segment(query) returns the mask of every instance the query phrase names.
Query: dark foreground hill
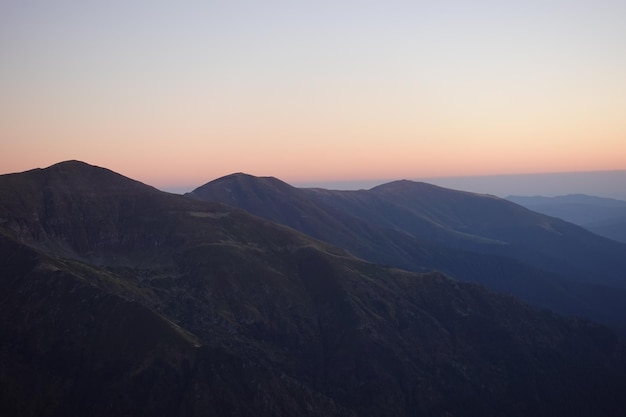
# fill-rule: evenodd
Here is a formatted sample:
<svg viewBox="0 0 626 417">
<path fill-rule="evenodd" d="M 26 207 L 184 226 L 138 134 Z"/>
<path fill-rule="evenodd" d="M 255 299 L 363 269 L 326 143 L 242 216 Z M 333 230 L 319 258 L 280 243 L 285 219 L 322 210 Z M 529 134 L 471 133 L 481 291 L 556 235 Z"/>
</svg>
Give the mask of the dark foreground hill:
<svg viewBox="0 0 626 417">
<path fill-rule="evenodd" d="M 216 201 L 238 207 L 344 248 L 364 259 L 415 271 L 430 269 L 442 271 L 459 280 L 479 283 L 497 291 L 514 295 L 534 304 L 562 313 L 588 317 L 621 329 L 626 329 L 626 246 L 595 235 L 577 226 L 527 210 L 520 206 L 496 197 L 457 191 L 410 181 L 397 181 L 368 190 L 346 191 L 295 188 L 275 178 L 260 178 L 242 174 L 234 174 L 208 183 L 192 192 L 190 196 L 207 201 Z"/>
<path fill-rule="evenodd" d="M 183 416 L 486 416 L 621 415 L 626 405 L 626 359 L 623 345 L 610 330 L 595 324 L 534 309 L 512 298 L 493 294 L 476 285 L 455 282 L 437 273 L 419 274 L 386 268 L 356 259 L 344 251 L 230 207 L 163 193 L 104 169 L 70 161 L 43 170 L 0 176 L 0 414 L 16 416 L 118 415 Z"/>
</svg>

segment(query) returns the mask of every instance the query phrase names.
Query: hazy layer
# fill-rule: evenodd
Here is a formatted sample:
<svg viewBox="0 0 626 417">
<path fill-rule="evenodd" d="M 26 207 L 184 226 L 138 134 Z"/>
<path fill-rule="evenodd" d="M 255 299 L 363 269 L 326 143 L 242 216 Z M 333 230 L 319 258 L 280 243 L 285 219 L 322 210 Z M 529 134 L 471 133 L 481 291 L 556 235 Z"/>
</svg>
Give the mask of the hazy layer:
<svg viewBox="0 0 626 417">
<path fill-rule="evenodd" d="M 504 198 L 510 195 L 543 196 L 554 196 L 572 194 L 584 194 L 626 200 L 626 171 L 599 171 L 597 172 L 550 173 L 511 175 L 453 177 L 425 178 L 408 178 L 413 180 L 426 182 L 448 188 L 478 193 L 489 194 Z M 290 185 L 302 188 L 323 188 L 337 190 L 348 190 L 369 189 L 381 184 L 403 178 L 390 178 L 353 181 L 336 181 L 294 182 Z M 190 185 L 185 186 L 171 187 L 161 187 L 163 190 L 180 194 L 192 191 L 201 184 Z M 207 182 L 215 178 L 203 181 Z"/>
</svg>

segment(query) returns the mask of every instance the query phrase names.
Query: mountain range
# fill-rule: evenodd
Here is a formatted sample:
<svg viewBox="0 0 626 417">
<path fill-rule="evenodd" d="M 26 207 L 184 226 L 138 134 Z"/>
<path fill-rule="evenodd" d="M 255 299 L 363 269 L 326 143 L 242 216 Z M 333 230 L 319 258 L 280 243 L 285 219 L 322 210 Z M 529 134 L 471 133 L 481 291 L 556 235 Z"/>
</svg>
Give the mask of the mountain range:
<svg viewBox="0 0 626 417">
<path fill-rule="evenodd" d="M 333 245 L 230 205 L 165 193 L 106 169 L 71 160 L 47 168 L 0 176 L 0 414 L 19 416 L 116 415 L 191 416 L 486 416 L 621 415 L 626 406 L 626 351 L 623 341 L 610 329 L 584 319 L 563 316 L 527 305 L 511 296 L 497 294 L 476 284 L 452 279 L 439 272 L 411 272 L 358 259 L 352 248 Z M 337 218 L 344 200 L 316 222 L 330 230 L 353 231 L 352 240 L 362 239 L 356 230 L 397 243 L 405 235 L 417 254 L 464 257 L 473 265 L 499 256 L 505 266 L 516 265 L 535 271 L 503 250 L 497 256 L 482 248 L 504 244 L 512 232 L 501 230 L 507 219 L 484 225 L 482 236 L 461 227 L 491 207 L 488 202 L 466 220 L 455 210 L 441 206 L 422 221 L 432 234 L 421 241 L 402 228 L 409 220 L 396 211 L 387 212 L 387 225 L 361 214 Z M 321 215 L 330 204 L 321 202 L 334 192 L 306 190 L 309 200 L 287 200 L 287 206 L 300 204 Z M 622 285 L 610 268 L 598 266 L 600 283 Z M 276 210 L 286 202 L 259 193 L 255 198 Z M 527 249 L 520 259 L 538 262 L 544 252 Z M 570 225 L 550 222 L 545 230 L 567 233 Z M 445 217 L 456 226 L 439 229 L 432 222 Z M 381 195 L 394 192 L 395 185 L 376 190 Z M 360 243 L 374 252 L 381 242 Z M 571 281 L 589 284 L 584 272 Z M 264 179 L 280 188 L 284 183 Z M 512 211 L 523 210 L 509 202 Z"/>
<path fill-rule="evenodd" d="M 626 243 L 626 201 L 580 194 L 553 197 L 533 196 L 510 196 L 506 199 L 535 211 L 551 216 L 560 218 L 579 225 L 595 233 L 621 242 Z"/>
<path fill-rule="evenodd" d="M 573 224 L 534 212 L 500 198 L 448 189 L 428 184 L 403 180 L 381 185 L 368 190 L 340 191 L 321 189 L 298 189 L 272 177 L 261 178 L 243 174 L 234 174 L 209 182 L 188 194 L 200 200 L 219 202 L 244 209 L 251 213 L 288 226 L 322 240 L 344 248 L 363 259 L 414 271 L 439 270 L 456 279 L 479 283 L 497 291 L 513 295 L 533 304 L 566 314 L 584 316 L 626 330 L 626 245 L 601 237 Z"/>
</svg>

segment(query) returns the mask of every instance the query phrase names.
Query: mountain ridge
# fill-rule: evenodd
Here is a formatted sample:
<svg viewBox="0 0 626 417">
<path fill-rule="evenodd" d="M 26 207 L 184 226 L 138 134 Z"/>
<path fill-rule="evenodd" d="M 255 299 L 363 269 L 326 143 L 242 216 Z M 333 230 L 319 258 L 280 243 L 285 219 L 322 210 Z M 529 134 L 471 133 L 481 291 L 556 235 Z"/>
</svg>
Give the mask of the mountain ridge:
<svg viewBox="0 0 626 417">
<path fill-rule="evenodd" d="M 609 245 L 607 250 L 594 248 L 607 246 L 606 241 L 572 225 L 534 213 L 518 205 L 493 196 L 456 191 L 433 185 L 405 180 L 396 181 L 366 190 L 337 191 L 317 188 L 299 189 L 283 183 L 277 192 L 277 187 L 266 188 L 253 175 L 223 177 L 199 187 L 188 195 L 208 201 L 229 202 L 222 197 L 224 188 L 237 193 L 237 207 L 312 235 L 317 238 L 346 248 L 358 256 L 372 261 L 417 271 L 439 269 L 459 279 L 477 282 L 500 291 L 516 295 L 536 304 L 570 314 L 581 314 L 625 329 L 626 310 L 620 306 L 626 302 L 623 286 L 616 288 L 611 283 L 624 279 L 619 267 L 603 265 L 604 259 L 619 263 L 626 246 Z M 593 269 L 584 264 L 589 246 L 598 260 L 590 261 Z M 248 188 L 254 188 L 256 194 L 264 195 L 264 201 L 249 197 Z M 597 273 L 604 267 L 612 274 L 603 281 Z M 487 276 L 496 273 L 500 281 L 486 280 Z M 608 288 L 614 288 L 615 295 L 607 298 Z M 235 179 L 240 186 L 237 192 L 231 184 Z M 577 252 L 559 250 L 568 245 Z M 560 238 L 560 233 L 568 233 L 569 239 Z M 571 258 L 577 258 L 578 265 L 571 265 Z"/>
<path fill-rule="evenodd" d="M 82 166 L 74 179 L 44 180 L 36 176 L 0 177 L 0 298 L 0 410 L 12 415 L 142 415 L 320 416 L 439 415 L 463 416 L 584 415 L 620 415 L 626 405 L 626 347 L 611 330 L 588 321 L 562 317 L 488 291 L 477 285 L 452 280 L 437 272 L 418 274 L 365 262 L 342 249 L 232 207 L 165 193 L 123 179 L 112 185 L 91 166 Z M 43 174 L 57 175 L 58 167 Z"/>
</svg>

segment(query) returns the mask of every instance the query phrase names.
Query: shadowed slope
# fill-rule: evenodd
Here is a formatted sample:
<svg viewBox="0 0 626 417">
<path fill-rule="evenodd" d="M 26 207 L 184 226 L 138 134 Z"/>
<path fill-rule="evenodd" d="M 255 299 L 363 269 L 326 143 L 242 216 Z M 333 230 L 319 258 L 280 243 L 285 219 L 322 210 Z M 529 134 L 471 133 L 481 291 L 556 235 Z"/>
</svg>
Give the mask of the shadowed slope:
<svg viewBox="0 0 626 417">
<path fill-rule="evenodd" d="M 551 216 L 560 218 L 579 225 L 595 233 L 626 244 L 626 201 L 577 194 L 553 197 L 534 197 L 510 196 L 506 198 L 531 210 Z"/>
<path fill-rule="evenodd" d="M 624 263 L 624 248 L 561 221 L 537 214 L 498 198 L 450 190 L 422 183 L 400 181 L 380 186 L 368 191 L 335 191 L 319 189 L 298 189 L 273 178 L 258 178 L 243 174 L 234 174 L 208 183 L 190 193 L 194 198 L 231 204 L 344 248 L 365 259 L 415 271 L 434 269 L 442 271 L 458 279 L 480 283 L 498 291 L 515 295 L 529 302 L 561 312 L 589 317 L 619 328 L 626 328 L 626 290 L 608 285 L 622 285 L 624 278 L 618 266 Z"/>
<path fill-rule="evenodd" d="M 399 181 L 379 186 L 367 191 L 346 192 L 330 191 L 319 191 L 329 205 L 342 208 L 370 222 L 397 228 L 419 238 L 423 237 L 435 242 L 486 253 L 493 253 L 512 257 L 535 267 L 566 275 L 571 278 L 584 282 L 608 284 L 626 288 L 626 277 L 623 273 L 626 268 L 626 245 L 611 241 L 593 234 L 578 226 L 528 210 L 520 206 L 496 197 L 451 190 L 427 184 L 408 181 Z M 455 237 L 459 235 L 466 236 L 466 239 Z M 432 231 L 439 227 L 439 233 Z"/>
<path fill-rule="evenodd" d="M 13 189 L 18 181 L 31 198 L 0 194 L 0 249 L 1 327 L 0 406 L 14 415 L 129 415 L 334 416 L 419 415 L 485 416 L 508 415 L 619 415 L 625 404 L 621 394 L 626 386 L 622 345 L 609 330 L 593 324 L 537 311 L 511 298 L 494 295 L 477 286 L 454 282 L 438 274 L 417 274 L 384 268 L 355 258 L 334 247 L 230 207 L 167 194 L 86 165 L 79 169 L 81 187 L 63 179 L 58 187 L 39 188 L 38 181 L 51 185 L 58 169 L 40 171 L 36 180 L 20 176 L 0 177 L 0 190 Z M 112 186 L 100 202 L 96 190 L 107 190 L 106 182 L 118 180 L 119 195 Z M 63 206 L 63 211 L 39 206 L 42 192 L 49 207 Z M 94 171 L 106 175 L 93 180 Z"/>
</svg>

